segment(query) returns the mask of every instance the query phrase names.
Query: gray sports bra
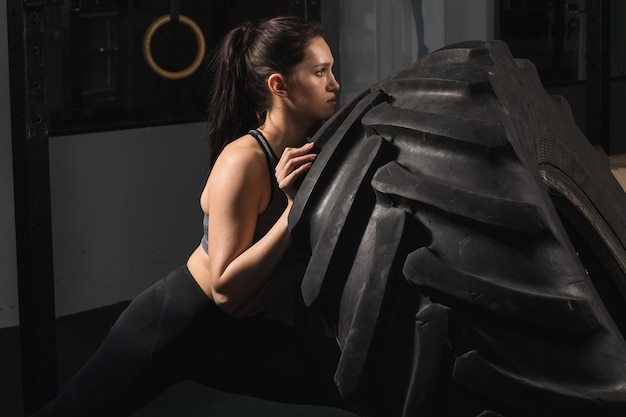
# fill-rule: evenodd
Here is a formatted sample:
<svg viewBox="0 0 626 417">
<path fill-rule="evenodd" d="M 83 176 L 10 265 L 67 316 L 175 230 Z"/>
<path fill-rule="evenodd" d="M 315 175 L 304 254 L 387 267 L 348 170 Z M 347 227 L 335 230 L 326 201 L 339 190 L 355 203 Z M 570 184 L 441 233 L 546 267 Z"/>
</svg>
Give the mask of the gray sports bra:
<svg viewBox="0 0 626 417">
<path fill-rule="evenodd" d="M 262 133 L 256 130 L 250 130 L 248 133 L 252 135 L 257 141 L 261 147 L 266 157 L 271 186 L 271 194 L 269 203 L 265 210 L 258 216 L 254 236 L 254 243 L 265 235 L 274 224 L 283 212 L 287 204 L 287 200 L 285 195 L 279 188 L 274 173 L 278 159 L 271 148 L 267 140 Z M 204 214 L 203 225 L 204 232 L 201 243 L 203 250 L 208 253 L 208 215 Z"/>
</svg>

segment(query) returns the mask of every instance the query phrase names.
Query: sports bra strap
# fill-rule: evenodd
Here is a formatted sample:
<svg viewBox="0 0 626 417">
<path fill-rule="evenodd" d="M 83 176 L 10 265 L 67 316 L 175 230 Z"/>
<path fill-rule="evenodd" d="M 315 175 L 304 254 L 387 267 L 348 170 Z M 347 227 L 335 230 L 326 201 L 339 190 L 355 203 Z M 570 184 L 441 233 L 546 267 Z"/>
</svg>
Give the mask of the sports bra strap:
<svg viewBox="0 0 626 417">
<path fill-rule="evenodd" d="M 268 162 L 268 166 L 270 167 L 270 173 L 274 173 L 273 172 L 278 162 L 278 159 L 272 149 L 264 135 L 259 131 L 255 129 L 251 129 L 248 133 L 252 135 L 257 141 L 259 143 L 265 154 Z"/>
</svg>

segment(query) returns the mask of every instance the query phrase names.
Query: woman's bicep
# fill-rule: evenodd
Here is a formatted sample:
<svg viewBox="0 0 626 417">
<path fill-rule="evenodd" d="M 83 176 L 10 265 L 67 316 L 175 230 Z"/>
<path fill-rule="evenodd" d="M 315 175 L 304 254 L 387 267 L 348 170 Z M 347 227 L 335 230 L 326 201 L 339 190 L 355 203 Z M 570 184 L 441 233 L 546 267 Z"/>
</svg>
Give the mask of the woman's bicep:
<svg viewBox="0 0 626 417">
<path fill-rule="evenodd" d="M 232 161 L 226 166 L 222 166 L 220 171 L 212 173 L 209 184 L 208 209 L 209 220 L 208 229 L 209 265 L 212 281 L 215 285 L 231 263 L 252 244 L 258 213 L 259 200 L 261 197 L 254 185 L 250 183 L 250 176 L 246 169 L 251 169 L 249 164 L 244 168 L 239 165 L 247 165 L 242 161 Z"/>
</svg>

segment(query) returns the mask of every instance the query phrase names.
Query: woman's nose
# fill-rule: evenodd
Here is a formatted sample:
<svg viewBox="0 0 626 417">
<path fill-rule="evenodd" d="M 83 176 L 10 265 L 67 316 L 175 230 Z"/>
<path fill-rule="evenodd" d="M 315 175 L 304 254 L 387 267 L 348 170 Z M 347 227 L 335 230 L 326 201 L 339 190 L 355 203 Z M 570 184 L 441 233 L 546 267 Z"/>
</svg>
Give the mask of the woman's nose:
<svg viewBox="0 0 626 417">
<path fill-rule="evenodd" d="M 331 73 L 332 80 L 329 86 L 330 91 L 336 91 L 340 89 L 340 85 L 338 81 L 336 79 L 333 73 Z"/>
</svg>

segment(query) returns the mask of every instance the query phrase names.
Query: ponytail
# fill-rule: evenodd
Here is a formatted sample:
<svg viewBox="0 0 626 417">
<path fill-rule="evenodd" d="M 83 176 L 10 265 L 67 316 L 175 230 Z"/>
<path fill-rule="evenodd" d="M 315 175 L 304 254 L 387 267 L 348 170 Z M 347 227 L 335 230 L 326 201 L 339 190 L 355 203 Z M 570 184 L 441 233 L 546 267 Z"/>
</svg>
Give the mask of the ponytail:
<svg viewBox="0 0 626 417">
<path fill-rule="evenodd" d="M 254 126 L 258 123 L 254 107 L 249 101 L 246 89 L 247 69 L 245 59 L 245 47 L 249 39 L 251 29 L 249 25 L 242 25 L 229 32 L 224 39 L 209 63 L 210 73 L 212 77 L 211 84 L 211 95 L 209 99 L 209 112 L 210 164 L 213 165 L 224 146 L 234 139 L 244 134 L 244 126 Z"/>
<path fill-rule="evenodd" d="M 228 32 L 209 61 L 209 75 L 211 79 L 211 92 L 208 111 L 208 132 L 210 147 L 210 166 L 212 167 L 221 151 L 227 144 L 263 123 L 266 111 L 271 107 L 271 96 L 266 84 L 267 80 L 272 73 L 290 74 L 294 67 L 304 59 L 307 46 L 313 38 L 323 36 L 323 31 L 319 23 L 295 17 L 279 17 L 254 23 L 246 22 Z"/>
</svg>

